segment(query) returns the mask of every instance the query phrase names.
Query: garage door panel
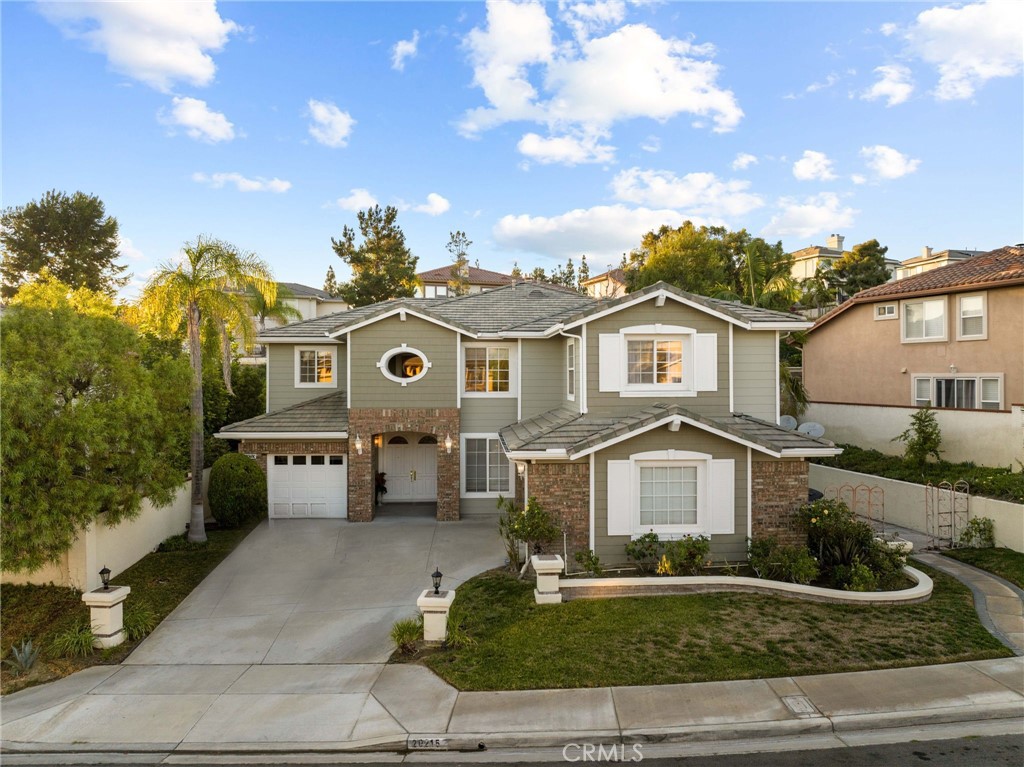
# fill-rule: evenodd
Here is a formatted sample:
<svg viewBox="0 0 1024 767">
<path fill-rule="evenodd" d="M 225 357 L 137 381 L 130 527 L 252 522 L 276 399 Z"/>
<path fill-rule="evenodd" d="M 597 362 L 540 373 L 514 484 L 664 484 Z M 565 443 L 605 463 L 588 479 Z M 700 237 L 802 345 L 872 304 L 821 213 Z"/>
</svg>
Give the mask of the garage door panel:
<svg viewBox="0 0 1024 767">
<path fill-rule="evenodd" d="M 334 517 L 345 518 L 347 514 L 347 468 L 341 455 L 293 455 L 289 456 L 271 456 L 268 461 L 269 509 L 270 516 L 274 518 L 319 517 Z"/>
</svg>

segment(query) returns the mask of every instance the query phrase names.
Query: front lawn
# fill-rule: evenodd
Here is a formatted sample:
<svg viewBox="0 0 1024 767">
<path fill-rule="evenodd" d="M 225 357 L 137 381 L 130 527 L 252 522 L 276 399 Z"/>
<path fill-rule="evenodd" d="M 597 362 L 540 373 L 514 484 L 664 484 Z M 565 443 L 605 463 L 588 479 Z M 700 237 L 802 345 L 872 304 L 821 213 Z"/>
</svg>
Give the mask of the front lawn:
<svg viewBox="0 0 1024 767">
<path fill-rule="evenodd" d="M 31 673 L 18 677 L 5 664 L 0 675 L 0 692 L 7 694 L 32 685 L 60 678 L 90 666 L 120 663 L 141 641 L 127 641 L 118 647 L 94 653 L 84 658 L 60 658 L 52 652 L 50 646 L 54 636 L 78 623 L 89 621 L 89 610 L 81 600 L 81 591 L 66 587 L 4 584 L 0 589 L 2 604 L 2 621 L 0 625 L 0 645 L 5 658 L 9 657 L 11 646 L 30 638 L 34 646 L 41 648 L 40 657 Z M 199 546 L 183 543 L 178 550 L 153 552 L 113 579 L 114 584 L 132 587 L 126 605 L 147 604 L 157 623 L 162 620 L 259 524 L 258 520 L 240 528 L 227 530 L 208 529 L 208 543 Z"/>
<path fill-rule="evenodd" d="M 460 690 L 501 690 L 644 685 L 777 677 L 943 663 L 1010 656 L 1011 652 L 985 630 L 977 618 L 969 589 L 950 577 L 921 566 L 934 579 L 935 589 L 930 601 L 910 606 L 864 606 L 827 604 L 753 594 L 723 593 L 572 601 L 561 605 L 535 605 L 532 583 L 492 570 L 459 586 L 456 603 L 467 615 L 465 626 L 476 644 L 427 656 L 423 662 Z"/>
<path fill-rule="evenodd" d="M 1017 552 L 1007 548 L 961 548 L 941 552 L 948 556 L 992 573 L 1024 589 L 1024 553 Z"/>
</svg>

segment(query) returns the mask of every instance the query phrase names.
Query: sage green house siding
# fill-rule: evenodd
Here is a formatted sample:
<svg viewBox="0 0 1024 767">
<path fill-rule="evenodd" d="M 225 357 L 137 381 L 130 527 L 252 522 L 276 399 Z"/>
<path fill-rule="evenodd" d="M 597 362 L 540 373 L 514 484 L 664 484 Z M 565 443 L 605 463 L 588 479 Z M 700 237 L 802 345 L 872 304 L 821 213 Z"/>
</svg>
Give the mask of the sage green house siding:
<svg viewBox="0 0 1024 767">
<path fill-rule="evenodd" d="M 733 459 L 735 474 L 734 506 L 735 520 L 734 535 L 718 534 L 711 536 L 711 556 L 720 563 L 723 559 L 731 561 L 745 560 L 747 555 L 746 545 L 748 504 L 747 489 L 748 484 L 747 447 L 692 427 L 682 426 L 678 432 L 669 432 L 667 425 L 598 451 L 594 456 L 593 484 L 594 492 L 594 550 L 605 563 L 620 563 L 626 561 L 624 546 L 629 540 L 629 536 L 608 536 L 607 481 L 607 461 L 612 460 L 628 460 L 631 455 L 651 451 L 674 449 L 712 454 L 715 459 Z"/>
<path fill-rule="evenodd" d="M 500 429 L 517 420 L 517 400 L 513 398 L 493 398 L 476 397 L 462 399 L 460 418 L 461 428 L 464 433 L 474 433 L 497 434 Z"/>
<path fill-rule="evenodd" d="M 777 371 L 776 357 L 777 349 L 776 333 L 767 331 L 748 331 L 736 328 L 733 334 L 733 350 L 734 412 L 743 413 L 772 422 L 776 421 L 776 401 L 778 394 L 776 381 Z"/>
<path fill-rule="evenodd" d="M 408 314 L 403 322 L 399 316 L 392 316 L 349 333 L 351 376 L 351 408 L 431 408 L 456 407 L 456 384 L 459 379 L 457 368 L 457 335 L 454 331 Z M 405 385 L 385 378 L 377 366 L 385 352 L 404 344 L 423 352 L 431 366 L 423 378 Z"/>
<path fill-rule="evenodd" d="M 528 418 L 564 405 L 575 405 L 566 401 L 566 339 L 559 337 L 549 339 L 524 339 L 521 343 L 522 349 L 521 374 L 522 418 Z M 506 421 L 505 425 L 513 421 Z"/>
<path fill-rule="evenodd" d="M 696 412 L 712 416 L 729 415 L 728 322 L 669 299 L 661 307 L 657 307 L 653 298 L 589 322 L 586 327 L 588 393 L 587 398 L 588 412 L 595 414 L 628 414 L 649 405 L 670 400 Z M 600 334 L 618 333 L 622 328 L 636 326 L 660 324 L 694 328 L 697 333 L 713 333 L 717 335 L 718 378 L 718 391 L 699 392 L 694 397 L 678 397 L 673 392 L 647 397 L 622 397 L 619 392 L 600 392 Z"/>
<path fill-rule="evenodd" d="M 267 345 L 267 412 L 271 412 L 334 392 L 344 390 L 346 378 L 346 357 L 344 345 L 335 343 L 313 344 L 287 344 L 275 343 Z M 334 367 L 335 373 L 335 385 L 331 387 L 295 387 L 296 369 L 295 348 L 333 347 L 335 351 Z"/>
</svg>

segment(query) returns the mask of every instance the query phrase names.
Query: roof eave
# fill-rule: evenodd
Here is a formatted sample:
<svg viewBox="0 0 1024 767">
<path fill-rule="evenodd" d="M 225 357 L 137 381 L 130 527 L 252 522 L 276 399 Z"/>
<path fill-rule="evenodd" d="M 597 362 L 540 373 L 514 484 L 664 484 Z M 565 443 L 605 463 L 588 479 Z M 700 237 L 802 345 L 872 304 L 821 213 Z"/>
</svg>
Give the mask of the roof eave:
<svg viewBox="0 0 1024 767">
<path fill-rule="evenodd" d="M 300 431 L 292 432 L 268 432 L 252 431 L 226 432 L 222 431 L 214 434 L 214 437 L 222 439 L 336 439 L 348 439 L 348 431 L 326 432 Z"/>
</svg>

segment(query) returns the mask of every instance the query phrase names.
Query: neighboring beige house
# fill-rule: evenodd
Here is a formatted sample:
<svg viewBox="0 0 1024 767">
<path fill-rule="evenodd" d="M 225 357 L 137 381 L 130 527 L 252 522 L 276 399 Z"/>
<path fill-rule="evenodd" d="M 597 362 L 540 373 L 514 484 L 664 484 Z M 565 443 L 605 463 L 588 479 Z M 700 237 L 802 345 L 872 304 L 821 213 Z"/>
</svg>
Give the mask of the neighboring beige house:
<svg viewBox="0 0 1024 767">
<path fill-rule="evenodd" d="M 416 290 L 415 297 L 420 298 L 443 298 L 449 296 L 449 281 L 453 278 L 455 265 L 452 264 L 419 273 L 416 275 L 420 285 Z M 467 277 L 469 288 L 469 293 L 477 293 L 514 283 L 516 279 L 510 275 L 483 269 L 469 265 Z"/>
<path fill-rule="evenodd" d="M 826 246 L 814 245 L 795 251 L 791 254 L 793 258 L 791 273 L 795 280 L 800 281 L 814 277 L 819 266 L 823 264 L 831 267 L 847 252 L 843 249 L 845 236 L 837 234 L 831 234 L 826 241 Z M 899 266 L 900 262 L 891 258 L 886 258 L 885 262 L 891 277 Z"/>
<path fill-rule="evenodd" d="M 903 279 L 970 258 L 979 255 L 984 251 L 972 250 L 946 250 L 934 252 L 930 246 L 924 246 L 919 256 L 904 261 L 898 264 L 895 273 L 896 279 Z"/>
<path fill-rule="evenodd" d="M 593 298 L 617 298 L 626 294 L 627 289 L 624 269 L 616 268 L 591 278 L 581 283 L 588 295 Z"/>
<path fill-rule="evenodd" d="M 779 427 L 778 334 L 810 327 L 801 317 L 688 294 L 662 282 L 619 298 L 599 301 L 560 286 L 522 281 L 462 297 L 397 299 L 267 331 L 259 340 L 268 346 L 267 414 L 224 427 L 217 437 L 233 440 L 267 470 L 269 517 L 333 517 L 368 523 L 394 503 L 415 503 L 439 520 L 457 520 L 468 514 L 495 514 L 497 497 L 536 498 L 558 521 L 569 554 L 591 547 L 606 561 L 624 561 L 624 543 L 652 529 L 664 538 L 706 533 L 716 560 L 745 560 L 749 536 L 775 535 L 795 543 L 801 536 L 792 516 L 808 496 L 806 457 L 836 455 L 833 444 Z M 377 506 L 375 476 L 385 472 L 387 493 Z"/>
<path fill-rule="evenodd" d="M 292 306 L 302 315 L 301 321 L 312 319 L 348 309 L 348 304 L 341 298 L 332 296 L 323 290 L 296 283 L 284 282 L 277 284 L 289 290 L 293 295 L 287 298 L 281 299 L 281 303 Z M 267 329 L 281 326 L 278 322 L 268 318 L 266 323 Z"/>
<path fill-rule="evenodd" d="M 905 429 L 913 409 L 927 405 L 938 409 L 946 458 L 1003 466 L 1024 460 L 1024 423 L 1021 419 L 1021 405 L 1024 401 L 1024 246 L 1008 246 L 861 292 L 816 322 L 803 349 L 803 381 L 812 402 L 806 418 L 822 422 L 830 439 L 895 453 L 901 450 L 891 439 Z"/>
</svg>

